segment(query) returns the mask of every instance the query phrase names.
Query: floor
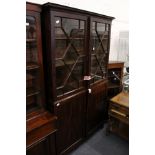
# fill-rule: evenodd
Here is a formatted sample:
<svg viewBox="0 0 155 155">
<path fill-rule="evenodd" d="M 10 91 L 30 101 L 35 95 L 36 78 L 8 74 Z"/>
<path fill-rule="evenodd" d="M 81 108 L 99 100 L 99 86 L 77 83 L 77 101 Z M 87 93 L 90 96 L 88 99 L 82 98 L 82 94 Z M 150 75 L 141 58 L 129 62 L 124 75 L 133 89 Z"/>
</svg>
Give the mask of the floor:
<svg viewBox="0 0 155 155">
<path fill-rule="evenodd" d="M 105 128 L 101 129 L 91 137 L 84 143 L 81 145 L 75 150 L 68 155 L 129 155 L 129 142 L 125 140 L 114 134 L 111 134 L 108 136 L 105 135 L 105 130 L 106 126 L 103 127 Z"/>
</svg>

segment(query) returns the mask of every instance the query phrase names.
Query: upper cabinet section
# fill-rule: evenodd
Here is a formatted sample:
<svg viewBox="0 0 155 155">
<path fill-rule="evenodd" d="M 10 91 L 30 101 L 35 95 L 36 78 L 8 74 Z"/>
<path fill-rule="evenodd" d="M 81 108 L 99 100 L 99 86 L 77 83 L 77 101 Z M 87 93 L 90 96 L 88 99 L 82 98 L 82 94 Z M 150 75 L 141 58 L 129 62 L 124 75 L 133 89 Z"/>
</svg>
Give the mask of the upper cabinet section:
<svg viewBox="0 0 155 155">
<path fill-rule="evenodd" d="M 106 16 L 82 10 L 59 5 L 50 3 L 48 3 L 43 5 L 42 20 L 43 18 L 43 31 L 44 37 L 43 41 L 45 52 L 44 50 L 44 54 L 46 73 L 47 84 L 46 86 L 49 92 L 48 97 L 50 103 L 65 96 L 76 91 L 79 91 L 86 88 L 88 83 L 84 80 L 91 80 L 92 84 L 99 80 L 105 80 L 107 77 L 107 66 L 109 53 L 110 25 L 113 17 Z"/>
<path fill-rule="evenodd" d="M 41 37 L 40 18 L 40 14 L 39 12 L 36 12 L 36 6 L 33 7 L 33 5 L 27 4 L 26 19 L 26 105 L 27 111 L 28 113 L 34 110 L 34 109 L 42 107 L 42 106 L 44 102 L 43 80 L 42 60 L 42 56 Z"/>
</svg>

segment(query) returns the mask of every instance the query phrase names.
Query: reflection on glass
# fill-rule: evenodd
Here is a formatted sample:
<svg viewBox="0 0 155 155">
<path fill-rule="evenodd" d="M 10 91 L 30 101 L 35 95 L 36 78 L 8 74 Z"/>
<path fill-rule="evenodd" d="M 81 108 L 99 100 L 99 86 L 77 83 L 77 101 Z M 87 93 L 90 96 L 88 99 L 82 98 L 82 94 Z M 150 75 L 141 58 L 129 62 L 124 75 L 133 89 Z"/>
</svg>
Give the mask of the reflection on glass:
<svg viewBox="0 0 155 155">
<path fill-rule="evenodd" d="M 55 17 L 55 25 L 56 27 L 60 27 L 61 25 L 61 18 L 59 17 Z"/>
</svg>

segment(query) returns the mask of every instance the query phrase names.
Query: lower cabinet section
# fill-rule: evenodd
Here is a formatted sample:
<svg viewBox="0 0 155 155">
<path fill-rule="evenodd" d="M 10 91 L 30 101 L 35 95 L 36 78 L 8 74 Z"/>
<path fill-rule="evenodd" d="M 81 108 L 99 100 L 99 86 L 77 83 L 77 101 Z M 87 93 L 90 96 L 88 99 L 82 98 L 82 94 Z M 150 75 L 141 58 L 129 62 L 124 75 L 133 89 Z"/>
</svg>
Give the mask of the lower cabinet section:
<svg viewBox="0 0 155 155">
<path fill-rule="evenodd" d="M 103 82 L 102 82 L 95 84 L 91 86 L 91 92 L 88 96 L 87 110 L 87 114 L 86 131 L 87 135 L 91 134 L 92 133 L 96 130 L 99 125 L 103 124 L 104 117 L 106 104 L 107 104 L 107 82 L 105 81 Z"/>
<path fill-rule="evenodd" d="M 36 115 L 32 118 L 27 120 L 26 129 L 26 154 L 29 155 L 56 155 L 56 145 L 55 140 L 57 129 L 56 125 L 57 121 L 57 117 L 54 115 L 50 113 L 45 111 L 46 112 L 39 113 L 39 115 Z"/>
<path fill-rule="evenodd" d="M 85 89 L 71 95 L 69 95 L 58 100 L 54 104 L 54 115 L 56 118 L 51 117 L 51 114 L 45 114 L 38 117 L 33 120 L 30 120 L 27 124 L 27 155 L 66 155 L 76 147 L 86 138 L 84 137 L 91 135 L 98 127 L 104 123 L 104 116 L 107 97 L 107 81 L 102 82 L 91 85 L 91 93 L 88 93 Z"/>
<path fill-rule="evenodd" d="M 53 134 L 49 136 L 48 136 L 40 141 L 34 144 L 27 149 L 27 153 L 25 154 L 30 155 L 56 155 L 55 144 L 55 135 Z"/>
<path fill-rule="evenodd" d="M 84 135 L 85 117 L 86 96 L 86 92 L 84 91 L 77 93 L 72 96 L 71 96 L 60 101 L 55 104 L 55 114 L 58 118 L 58 129 L 56 135 L 56 141 L 57 151 L 58 155 L 61 154 L 65 154 L 74 148 L 82 139 Z"/>
</svg>

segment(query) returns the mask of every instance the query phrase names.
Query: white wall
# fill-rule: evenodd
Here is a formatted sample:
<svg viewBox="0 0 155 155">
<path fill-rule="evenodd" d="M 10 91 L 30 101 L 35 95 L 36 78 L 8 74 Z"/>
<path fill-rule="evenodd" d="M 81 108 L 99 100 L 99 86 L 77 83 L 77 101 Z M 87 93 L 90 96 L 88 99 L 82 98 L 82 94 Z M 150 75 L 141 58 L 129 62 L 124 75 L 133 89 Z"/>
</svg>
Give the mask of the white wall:
<svg viewBox="0 0 155 155">
<path fill-rule="evenodd" d="M 119 35 L 120 31 L 129 31 L 129 26 L 128 11 L 129 3 L 128 5 L 128 0 L 28 0 L 29 2 L 40 3 L 38 4 L 43 4 L 47 2 L 50 2 L 68 6 L 77 8 L 90 11 L 115 17 L 115 21 L 114 19 L 112 23 L 111 44 L 110 55 L 109 59 L 112 60 L 117 60 L 118 58 L 119 47 Z M 118 59 L 120 60 L 122 59 L 120 58 Z"/>
</svg>

